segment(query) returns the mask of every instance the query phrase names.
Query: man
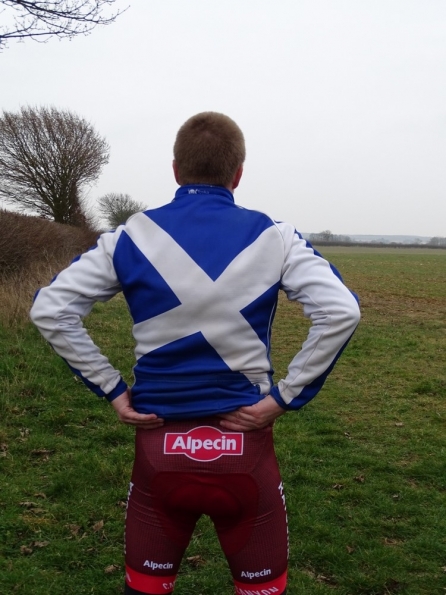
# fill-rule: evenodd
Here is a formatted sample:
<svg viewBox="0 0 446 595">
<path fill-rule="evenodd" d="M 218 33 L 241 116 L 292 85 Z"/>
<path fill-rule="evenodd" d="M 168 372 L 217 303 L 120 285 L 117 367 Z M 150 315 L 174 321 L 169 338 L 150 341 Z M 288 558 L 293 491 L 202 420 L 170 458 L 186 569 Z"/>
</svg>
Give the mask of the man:
<svg viewBox="0 0 446 595">
<path fill-rule="evenodd" d="M 236 593 L 285 593 L 288 551 L 285 499 L 273 447 L 272 424 L 278 416 L 303 406 L 317 394 L 359 322 L 358 304 L 337 273 L 288 223 L 277 223 L 264 214 L 235 206 L 233 194 L 241 179 L 245 157 L 244 137 L 236 123 L 222 113 L 204 112 L 189 119 L 179 130 L 174 147 L 173 171 L 179 187 L 172 202 L 162 207 L 136 214 L 114 232 L 102 234 L 95 248 L 83 255 L 37 295 L 31 315 L 42 334 L 95 393 L 109 400 L 123 423 L 136 426 L 135 460 L 130 486 L 126 524 L 126 595 L 171 593 L 183 554 L 199 517 L 207 513 L 213 521 L 233 575 Z M 97 301 L 106 301 L 122 290 L 133 318 L 136 347 L 135 381 L 131 390 L 90 339 L 81 321 Z M 290 364 L 287 377 L 274 386 L 270 358 L 270 333 L 280 288 L 292 300 L 301 303 L 312 324 L 306 342 Z"/>
</svg>

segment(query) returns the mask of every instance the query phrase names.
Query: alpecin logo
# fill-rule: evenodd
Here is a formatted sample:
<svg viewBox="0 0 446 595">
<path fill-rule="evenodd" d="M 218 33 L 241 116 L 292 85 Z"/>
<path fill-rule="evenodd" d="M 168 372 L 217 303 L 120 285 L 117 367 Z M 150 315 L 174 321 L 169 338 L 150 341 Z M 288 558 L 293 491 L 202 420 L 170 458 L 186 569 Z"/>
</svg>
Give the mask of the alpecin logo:
<svg viewBox="0 0 446 595">
<path fill-rule="evenodd" d="M 186 433 L 166 433 L 164 441 L 164 454 L 183 454 L 191 459 L 202 462 L 214 461 L 224 455 L 243 455 L 243 433 L 237 432 L 223 432 L 214 427 L 208 426 L 201 426 L 192 429 Z"/>
</svg>

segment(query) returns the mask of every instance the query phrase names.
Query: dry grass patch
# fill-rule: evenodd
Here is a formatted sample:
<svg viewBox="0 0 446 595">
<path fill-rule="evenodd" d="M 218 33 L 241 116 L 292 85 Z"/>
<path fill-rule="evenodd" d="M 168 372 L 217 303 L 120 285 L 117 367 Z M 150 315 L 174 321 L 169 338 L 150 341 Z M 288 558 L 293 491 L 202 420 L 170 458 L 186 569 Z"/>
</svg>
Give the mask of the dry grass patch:
<svg viewBox="0 0 446 595">
<path fill-rule="evenodd" d="M 95 243 L 98 233 L 93 230 L 58 224 L 51 221 L 2 210 L 0 210 L 0 223 L 2 230 L 0 238 L 0 321 L 6 324 L 26 321 L 35 292 L 38 288 L 47 285 L 58 271 L 66 267 L 75 256 L 85 251 Z"/>
</svg>

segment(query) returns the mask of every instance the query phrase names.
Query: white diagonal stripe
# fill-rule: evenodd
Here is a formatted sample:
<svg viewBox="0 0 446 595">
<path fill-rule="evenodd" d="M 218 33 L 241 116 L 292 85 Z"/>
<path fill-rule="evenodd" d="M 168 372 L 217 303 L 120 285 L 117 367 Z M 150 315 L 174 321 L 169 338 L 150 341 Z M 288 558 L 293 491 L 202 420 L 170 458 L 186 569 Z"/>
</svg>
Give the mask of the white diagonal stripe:
<svg viewBox="0 0 446 595">
<path fill-rule="evenodd" d="M 171 236 L 145 215 L 133 218 L 126 231 L 131 239 L 163 278 L 181 302 L 180 306 L 134 325 L 134 335 L 138 345 L 136 353 L 137 358 L 171 342 L 201 332 L 231 370 L 265 371 L 269 369 L 266 348 L 253 329 L 239 312 L 280 280 L 282 259 L 277 258 L 282 253 L 271 245 L 279 240 L 274 227 L 268 228 L 250 245 L 234 258 L 217 280 L 213 281 L 179 245 Z"/>
</svg>

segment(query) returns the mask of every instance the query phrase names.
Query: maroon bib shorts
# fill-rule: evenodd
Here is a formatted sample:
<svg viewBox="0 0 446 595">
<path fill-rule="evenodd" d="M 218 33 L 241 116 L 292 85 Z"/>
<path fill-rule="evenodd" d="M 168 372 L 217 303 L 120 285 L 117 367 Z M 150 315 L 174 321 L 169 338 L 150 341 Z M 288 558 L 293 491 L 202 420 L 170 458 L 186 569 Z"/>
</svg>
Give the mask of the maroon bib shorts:
<svg viewBox="0 0 446 595">
<path fill-rule="evenodd" d="M 208 515 L 214 523 L 218 538 L 229 565 L 238 595 L 281 595 L 285 594 L 288 551 L 288 535 L 285 498 L 273 446 L 272 427 L 244 433 L 220 430 L 219 420 L 213 417 L 199 420 L 171 422 L 156 430 L 137 430 L 134 466 L 130 485 L 126 521 L 126 593 L 141 593 L 153 595 L 172 593 L 181 560 L 191 538 L 195 525 L 202 514 Z"/>
</svg>

